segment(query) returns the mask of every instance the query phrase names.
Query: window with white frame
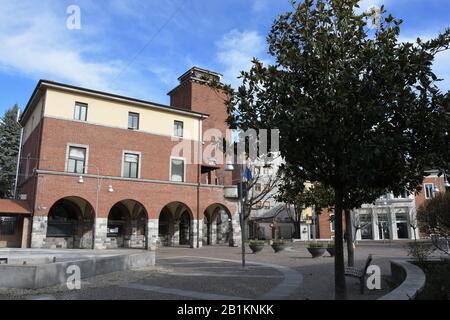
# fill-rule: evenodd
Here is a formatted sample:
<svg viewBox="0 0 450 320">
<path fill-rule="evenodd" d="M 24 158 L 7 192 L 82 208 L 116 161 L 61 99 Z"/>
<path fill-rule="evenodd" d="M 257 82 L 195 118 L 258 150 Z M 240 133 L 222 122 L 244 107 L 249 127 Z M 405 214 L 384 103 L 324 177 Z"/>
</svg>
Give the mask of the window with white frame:
<svg viewBox="0 0 450 320">
<path fill-rule="evenodd" d="M 83 103 L 76 102 L 75 105 L 74 115 L 74 119 L 80 121 L 87 121 L 87 113 L 88 105 Z"/>
<path fill-rule="evenodd" d="M 430 199 L 433 198 L 434 184 L 430 183 L 428 183 L 424 185 L 425 193 L 425 197 L 426 199 Z"/>
<path fill-rule="evenodd" d="M 139 154 L 131 153 L 124 153 L 123 166 L 123 177 L 128 178 L 132 178 L 137 179 L 139 176 L 139 166 L 140 156 Z"/>
<path fill-rule="evenodd" d="M 128 117 L 128 129 L 133 130 L 139 130 L 139 114 L 137 113 L 129 112 Z"/>
<path fill-rule="evenodd" d="M 185 176 L 184 178 L 185 170 L 185 163 L 183 159 L 173 158 L 171 160 L 171 181 L 178 182 L 185 182 Z"/>
<path fill-rule="evenodd" d="M 183 137 L 183 122 L 181 121 L 174 121 L 174 131 L 173 135 L 176 137 Z"/>
<path fill-rule="evenodd" d="M 67 167 L 67 172 L 71 173 L 84 174 L 85 172 L 87 148 L 80 147 L 70 146 L 69 149 Z"/>
</svg>

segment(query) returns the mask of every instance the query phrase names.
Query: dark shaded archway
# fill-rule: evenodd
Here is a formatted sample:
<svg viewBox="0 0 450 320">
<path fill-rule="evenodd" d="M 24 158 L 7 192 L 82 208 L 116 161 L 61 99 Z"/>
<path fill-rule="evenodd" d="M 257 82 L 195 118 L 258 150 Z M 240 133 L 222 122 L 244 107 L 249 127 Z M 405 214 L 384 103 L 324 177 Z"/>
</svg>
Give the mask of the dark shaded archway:
<svg viewBox="0 0 450 320">
<path fill-rule="evenodd" d="M 93 228 L 95 212 L 92 206 L 89 202 L 84 199 L 77 197 L 68 197 L 59 200 L 51 207 L 48 216 L 46 238 L 44 248 L 51 248 L 88 249 L 92 248 Z"/>
<path fill-rule="evenodd" d="M 123 200 L 115 204 L 111 209 L 108 216 L 107 235 L 107 248 L 148 248 L 147 232 L 148 214 L 144 206 L 137 201 L 129 199 L 127 200 Z"/>
<path fill-rule="evenodd" d="M 159 234 L 160 244 L 163 246 L 193 246 L 193 218 L 192 213 L 188 206 L 180 202 L 173 202 L 166 205 L 161 211 L 159 218 Z"/>
<path fill-rule="evenodd" d="M 203 239 L 204 245 L 219 245 L 223 244 L 225 245 L 234 246 L 234 233 L 231 214 L 227 207 L 221 204 L 215 204 L 208 206 L 204 213 L 203 226 Z"/>
</svg>

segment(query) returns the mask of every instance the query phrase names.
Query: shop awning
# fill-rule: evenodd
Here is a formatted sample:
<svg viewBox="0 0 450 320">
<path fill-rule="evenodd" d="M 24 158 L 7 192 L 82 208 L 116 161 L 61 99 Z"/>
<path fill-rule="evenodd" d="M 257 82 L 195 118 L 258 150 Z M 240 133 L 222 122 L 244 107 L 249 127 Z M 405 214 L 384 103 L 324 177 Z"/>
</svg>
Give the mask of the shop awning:
<svg viewBox="0 0 450 320">
<path fill-rule="evenodd" d="M 0 199 L 0 214 L 13 214 L 26 215 L 30 215 L 31 211 L 27 202 L 25 201 L 18 200 L 14 200 Z"/>
</svg>

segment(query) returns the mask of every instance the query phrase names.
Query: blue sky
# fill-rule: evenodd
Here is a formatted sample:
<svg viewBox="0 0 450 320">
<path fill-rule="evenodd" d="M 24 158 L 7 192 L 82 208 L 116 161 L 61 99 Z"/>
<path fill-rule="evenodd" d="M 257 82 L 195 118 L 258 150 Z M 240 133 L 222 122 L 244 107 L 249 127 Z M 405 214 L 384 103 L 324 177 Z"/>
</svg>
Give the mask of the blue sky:
<svg viewBox="0 0 450 320">
<path fill-rule="evenodd" d="M 223 73 L 225 82 L 236 85 L 239 71 L 248 68 L 252 57 L 256 56 L 267 61 L 265 38 L 275 17 L 291 8 L 288 0 L 85 0 L 0 0 L 0 114 L 15 103 L 24 107 L 38 80 L 42 78 L 116 93 L 166 104 L 170 101 L 165 94 L 177 85 L 177 77 L 194 65 Z M 410 41 L 418 36 L 429 39 L 450 26 L 450 0 L 361 0 L 361 9 L 384 3 L 387 10 L 397 17 L 404 19 L 402 38 Z M 440 84 L 442 89 L 450 90 L 450 52 L 439 55 L 434 68 L 439 77 L 449 79 Z M 71 5 L 78 5 L 81 11 L 81 30 L 70 30 L 66 28 L 67 8 Z"/>
</svg>

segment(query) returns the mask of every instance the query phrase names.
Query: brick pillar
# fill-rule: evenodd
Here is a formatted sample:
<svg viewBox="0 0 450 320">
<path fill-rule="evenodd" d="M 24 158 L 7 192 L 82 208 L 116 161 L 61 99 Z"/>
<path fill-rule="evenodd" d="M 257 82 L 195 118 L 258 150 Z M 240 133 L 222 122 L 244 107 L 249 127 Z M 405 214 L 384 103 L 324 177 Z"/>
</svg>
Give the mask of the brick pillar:
<svg viewBox="0 0 450 320">
<path fill-rule="evenodd" d="M 22 235 L 21 248 L 28 248 L 29 244 L 30 234 L 30 222 L 31 218 L 27 216 L 26 215 L 23 219 Z"/>
<path fill-rule="evenodd" d="M 95 240 L 94 249 L 106 249 L 108 246 L 109 239 L 107 237 L 107 218 L 96 218 L 95 225 Z"/>
<path fill-rule="evenodd" d="M 147 224 L 147 233 L 148 249 L 151 250 L 156 250 L 159 237 L 158 232 L 159 234 L 159 219 L 148 219 Z"/>
<path fill-rule="evenodd" d="M 31 245 L 31 248 L 43 248 L 45 247 L 45 243 L 47 230 L 47 217 L 45 216 L 34 216 L 32 219 Z"/>
</svg>

